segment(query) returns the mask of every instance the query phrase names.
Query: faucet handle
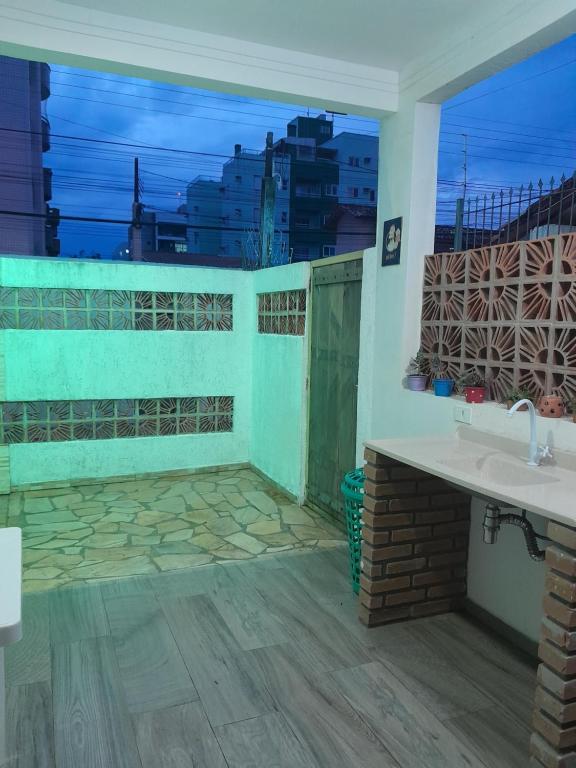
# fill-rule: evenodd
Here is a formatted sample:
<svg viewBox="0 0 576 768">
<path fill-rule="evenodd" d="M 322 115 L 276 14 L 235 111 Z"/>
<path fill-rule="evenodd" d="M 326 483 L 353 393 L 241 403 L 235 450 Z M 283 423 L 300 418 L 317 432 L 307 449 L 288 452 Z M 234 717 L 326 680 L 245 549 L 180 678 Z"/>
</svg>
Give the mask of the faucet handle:
<svg viewBox="0 0 576 768">
<path fill-rule="evenodd" d="M 538 457 L 539 461 L 543 459 L 553 459 L 553 454 L 549 446 L 545 445 L 546 446 L 538 446 Z"/>
</svg>

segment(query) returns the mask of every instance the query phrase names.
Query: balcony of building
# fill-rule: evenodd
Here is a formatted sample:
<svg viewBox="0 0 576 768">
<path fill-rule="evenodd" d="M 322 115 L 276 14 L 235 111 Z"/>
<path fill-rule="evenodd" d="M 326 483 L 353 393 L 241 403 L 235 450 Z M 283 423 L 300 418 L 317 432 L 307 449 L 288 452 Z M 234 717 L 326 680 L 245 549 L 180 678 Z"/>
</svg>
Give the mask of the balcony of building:
<svg viewBox="0 0 576 768">
<path fill-rule="evenodd" d="M 43 170 L 43 178 L 44 200 L 46 203 L 52 199 L 52 188 L 53 172 L 51 168 L 45 167 L 41 170 Z"/>
<path fill-rule="evenodd" d="M 43 62 L 38 65 L 40 68 L 40 91 L 41 99 L 44 101 L 50 97 L 51 91 L 51 71 L 50 66 L 46 63 Z"/>
<path fill-rule="evenodd" d="M 47 152 L 50 150 L 51 146 L 50 121 L 44 116 L 42 116 L 41 121 L 41 142 L 42 152 Z"/>
</svg>

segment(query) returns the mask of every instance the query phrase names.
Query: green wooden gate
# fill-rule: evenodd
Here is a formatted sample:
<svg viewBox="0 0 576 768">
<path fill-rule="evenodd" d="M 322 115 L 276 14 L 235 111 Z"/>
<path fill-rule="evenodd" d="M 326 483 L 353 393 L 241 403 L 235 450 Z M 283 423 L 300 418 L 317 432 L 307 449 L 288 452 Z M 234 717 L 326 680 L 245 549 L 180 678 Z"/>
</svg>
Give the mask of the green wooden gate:
<svg viewBox="0 0 576 768">
<path fill-rule="evenodd" d="M 307 492 L 307 500 L 330 514 L 340 522 L 344 522 L 343 508 L 339 486 L 344 474 L 355 467 L 357 390 L 358 372 L 362 269 L 362 258 L 314 266 L 312 276 L 311 341 L 309 408 L 309 430 Z"/>
</svg>

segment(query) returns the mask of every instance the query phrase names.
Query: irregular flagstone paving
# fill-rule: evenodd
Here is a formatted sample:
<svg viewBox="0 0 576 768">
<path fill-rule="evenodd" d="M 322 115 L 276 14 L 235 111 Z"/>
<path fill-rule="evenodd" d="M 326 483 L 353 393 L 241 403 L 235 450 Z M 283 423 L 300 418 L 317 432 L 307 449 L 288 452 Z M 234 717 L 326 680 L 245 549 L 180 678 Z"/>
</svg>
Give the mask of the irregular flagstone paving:
<svg viewBox="0 0 576 768">
<path fill-rule="evenodd" d="M 250 469 L 239 469 L 171 477 L 161 477 L 15 492 L 1 500 L 0 525 L 17 526 L 23 529 L 23 588 L 25 592 L 45 590 L 74 583 L 128 576 L 142 575 L 232 560 L 244 560 L 285 551 L 340 546 L 345 539 L 343 532 L 313 510 L 299 507 L 280 491 Z"/>
</svg>

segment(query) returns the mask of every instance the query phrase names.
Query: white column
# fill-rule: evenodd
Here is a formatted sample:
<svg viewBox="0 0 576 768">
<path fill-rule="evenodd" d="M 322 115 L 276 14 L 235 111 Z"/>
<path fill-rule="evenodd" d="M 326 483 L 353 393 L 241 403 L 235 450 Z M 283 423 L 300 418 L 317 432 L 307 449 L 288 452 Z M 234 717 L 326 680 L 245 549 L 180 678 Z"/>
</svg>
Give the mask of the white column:
<svg viewBox="0 0 576 768">
<path fill-rule="evenodd" d="M 359 386 L 358 439 L 359 457 L 363 440 L 400 433 L 397 428 L 405 416 L 398 407 L 398 397 L 402 395 L 402 380 L 409 357 L 417 351 L 419 339 L 424 256 L 433 252 L 435 221 L 437 166 L 440 105 L 417 102 L 400 103 L 399 112 L 382 120 L 380 135 L 377 248 L 365 251 L 363 287 Z M 400 265 L 381 267 L 384 220 L 403 217 Z"/>
<path fill-rule="evenodd" d="M 0 601 L 0 766 L 4 765 L 7 755 L 6 732 L 6 702 L 4 662 L 4 647 L 20 640 L 22 636 L 21 609 L 22 595 L 21 577 L 22 571 L 22 532 L 20 528 L 11 527 L 0 530 L 0 583 L 2 591 L 2 597 Z"/>
<path fill-rule="evenodd" d="M 5 679 L 4 656 L 4 648 L 0 646 L 0 766 L 2 766 L 7 759 L 6 724 L 6 698 Z"/>
</svg>

